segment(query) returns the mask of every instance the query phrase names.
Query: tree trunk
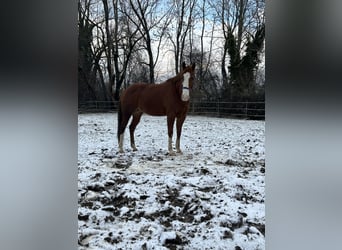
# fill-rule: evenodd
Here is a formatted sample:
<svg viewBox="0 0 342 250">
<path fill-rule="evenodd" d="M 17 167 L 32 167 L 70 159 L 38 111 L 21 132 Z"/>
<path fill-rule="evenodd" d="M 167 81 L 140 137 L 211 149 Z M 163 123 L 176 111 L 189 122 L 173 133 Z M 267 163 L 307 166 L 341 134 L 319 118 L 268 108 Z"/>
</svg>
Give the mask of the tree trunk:
<svg viewBox="0 0 342 250">
<path fill-rule="evenodd" d="M 105 22 L 106 38 L 106 43 L 108 44 L 104 45 L 104 46 L 108 48 L 105 53 L 107 58 L 107 69 L 109 81 L 109 84 L 108 91 L 111 93 L 112 86 L 114 85 L 114 74 L 112 64 L 113 46 L 113 42 L 111 38 L 111 33 L 109 27 L 109 9 L 107 0 L 102 0 L 104 9 Z"/>
</svg>

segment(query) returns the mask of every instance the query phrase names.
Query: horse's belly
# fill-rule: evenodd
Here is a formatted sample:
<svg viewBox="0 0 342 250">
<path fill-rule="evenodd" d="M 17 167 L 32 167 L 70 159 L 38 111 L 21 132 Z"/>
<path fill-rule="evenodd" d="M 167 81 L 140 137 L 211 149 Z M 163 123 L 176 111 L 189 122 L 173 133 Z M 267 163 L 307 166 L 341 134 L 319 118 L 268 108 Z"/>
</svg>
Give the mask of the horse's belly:
<svg viewBox="0 0 342 250">
<path fill-rule="evenodd" d="M 165 100 L 165 95 L 162 93 L 160 93 L 160 88 L 155 87 L 157 86 L 148 85 L 142 92 L 140 96 L 139 97 L 139 107 L 144 113 L 155 116 L 162 116 L 166 115 Z"/>
<path fill-rule="evenodd" d="M 164 106 L 160 103 L 156 103 L 152 101 L 146 101 L 142 103 L 141 103 L 139 108 L 145 113 L 149 115 L 156 116 L 162 116 L 166 115 L 166 112 Z"/>
<path fill-rule="evenodd" d="M 167 114 L 164 112 L 143 112 L 145 113 L 152 116 L 164 116 Z"/>
<path fill-rule="evenodd" d="M 166 115 L 166 113 L 164 109 L 160 107 L 151 107 L 147 106 L 142 108 L 143 112 L 149 115 L 156 116 L 162 116 Z"/>
</svg>

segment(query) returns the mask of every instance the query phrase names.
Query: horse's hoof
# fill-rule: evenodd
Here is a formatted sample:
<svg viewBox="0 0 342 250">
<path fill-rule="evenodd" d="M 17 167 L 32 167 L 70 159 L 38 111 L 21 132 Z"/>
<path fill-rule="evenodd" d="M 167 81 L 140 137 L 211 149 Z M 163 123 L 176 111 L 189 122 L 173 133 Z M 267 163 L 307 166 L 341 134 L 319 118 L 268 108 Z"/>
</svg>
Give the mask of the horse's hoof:
<svg viewBox="0 0 342 250">
<path fill-rule="evenodd" d="M 136 148 L 131 149 L 134 151 L 138 151 L 138 149 Z"/>
<path fill-rule="evenodd" d="M 184 153 L 180 150 L 177 150 L 177 153 L 182 154 Z"/>
<path fill-rule="evenodd" d="M 175 156 L 177 154 L 173 151 L 169 151 L 169 155 L 171 156 Z"/>
</svg>

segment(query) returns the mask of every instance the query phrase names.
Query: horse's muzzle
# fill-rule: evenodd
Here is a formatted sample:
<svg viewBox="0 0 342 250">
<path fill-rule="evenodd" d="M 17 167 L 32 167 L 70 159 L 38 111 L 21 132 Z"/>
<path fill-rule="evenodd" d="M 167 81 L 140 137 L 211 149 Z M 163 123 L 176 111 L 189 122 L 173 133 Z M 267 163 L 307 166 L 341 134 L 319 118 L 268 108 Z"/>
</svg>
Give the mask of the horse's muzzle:
<svg viewBox="0 0 342 250">
<path fill-rule="evenodd" d="M 181 97 L 181 100 L 184 101 L 189 101 L 190 97 L 189 95 L 183 93 Z"/>
</svg>

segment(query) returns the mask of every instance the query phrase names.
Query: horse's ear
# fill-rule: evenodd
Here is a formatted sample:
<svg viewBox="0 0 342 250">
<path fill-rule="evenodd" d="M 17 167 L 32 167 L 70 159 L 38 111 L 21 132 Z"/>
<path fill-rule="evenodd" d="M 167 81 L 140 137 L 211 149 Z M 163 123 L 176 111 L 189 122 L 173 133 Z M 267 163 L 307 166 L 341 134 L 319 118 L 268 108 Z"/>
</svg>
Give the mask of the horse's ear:
<svg viewBox="0 0 342 250">
<path fill-rule="evenodd" d="M 192 70 L 194 70 L 196 65 L 194 62 L 192 65 Z"/>
<path fill-rule="evenodd" d="M 186 67 L 186 65 L 184 61 L 182 64 L 182 69 L 185 69 Z"/>
</svg>

